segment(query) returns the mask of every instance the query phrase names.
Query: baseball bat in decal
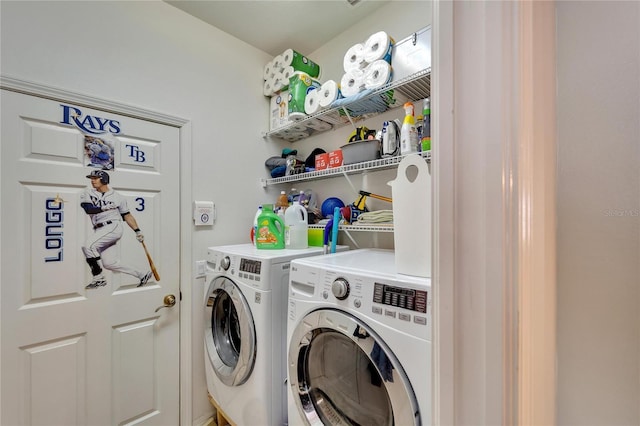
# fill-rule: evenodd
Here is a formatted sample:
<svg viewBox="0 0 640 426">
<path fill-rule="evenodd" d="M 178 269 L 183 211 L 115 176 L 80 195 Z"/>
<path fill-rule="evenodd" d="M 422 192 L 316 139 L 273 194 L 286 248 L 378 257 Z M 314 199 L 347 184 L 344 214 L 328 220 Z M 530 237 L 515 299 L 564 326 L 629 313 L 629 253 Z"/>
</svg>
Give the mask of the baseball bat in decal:
<svg viewBox="0 0 640 426">
<path fill-rule="evenodd" d="M 144 241 L 143 240 L 142 245 L 143 247 L 152 272 L 154 277 L 156 281 L 160 281 L 160 277 L 158 272 Z"/>
</svg>

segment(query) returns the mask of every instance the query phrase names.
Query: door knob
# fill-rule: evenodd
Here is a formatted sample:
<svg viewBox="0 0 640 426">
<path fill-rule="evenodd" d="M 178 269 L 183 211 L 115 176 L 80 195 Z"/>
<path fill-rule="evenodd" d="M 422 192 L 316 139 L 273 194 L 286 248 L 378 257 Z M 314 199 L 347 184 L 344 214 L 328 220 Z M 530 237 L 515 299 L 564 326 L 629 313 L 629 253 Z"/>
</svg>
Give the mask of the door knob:
<svg viewBox="0 0 640 426">
<path fill-rule="evenodd" d="M 161 309 L 166 308 L 173 307 L 176 303 L 176 299 L 174 295 L 170 294 L 168 294 L 163 298 L 164 305 L 159 307 L 154 311 L 157 312 Z"/>
</svg>

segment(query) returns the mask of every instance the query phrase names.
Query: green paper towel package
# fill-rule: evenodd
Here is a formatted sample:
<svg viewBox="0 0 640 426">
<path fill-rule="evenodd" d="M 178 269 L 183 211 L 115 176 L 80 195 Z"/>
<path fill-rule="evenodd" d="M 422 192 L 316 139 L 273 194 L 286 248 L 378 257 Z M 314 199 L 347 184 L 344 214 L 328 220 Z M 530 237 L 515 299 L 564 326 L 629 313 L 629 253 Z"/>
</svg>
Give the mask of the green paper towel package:
<svg viewBox="0 0 640 426">
<path fill-rule="evenodd" d="M 297 71 L 289 79 L 288 113 L 289 118 L 293 120 L 300 120 L 306 118 L 305 107 L 305 100 L 307 93 L 311 90 L 315 90 L 320 87 L 320 83 L 316 80 L 312 79 L 310 75 L 301 71 Z"/>
</svg>

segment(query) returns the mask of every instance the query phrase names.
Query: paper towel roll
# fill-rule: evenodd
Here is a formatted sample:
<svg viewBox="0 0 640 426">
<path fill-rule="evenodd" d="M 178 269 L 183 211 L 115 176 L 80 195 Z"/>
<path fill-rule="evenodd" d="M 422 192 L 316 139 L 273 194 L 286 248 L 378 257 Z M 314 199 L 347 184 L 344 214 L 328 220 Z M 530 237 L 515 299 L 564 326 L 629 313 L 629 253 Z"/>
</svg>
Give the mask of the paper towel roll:
<svg viewBox="0 0 640 426">
<path fill-rule="evenodd" d="M 364 62 L 364 45 L 361 43 L 357 43 L 348 49 L 344 57 L 343 62 L 343 68 L 345 72 L 349 72 L 350 70 L 363 68 L 367 65 Z"/>
<path fill-rule="evenodd" d="M 363 71 L 358 69 L 354 69 L 344 74 L 341 80 L 340 89 L 344 97 L 349 97 L 354 95 L 358 93 L 364 89 L 364 75 Z"/>
<path fill-rule="evenodd" d="M 320 74 L 321 69 L 319 65 L 312 61 L 308 58 L 296 51 L 292 49 L 287 49 L 280 55 L 282 59 L 282 66 L 285 67 L 290 66 L 294 68 L 294 70 L 306 72 L 308 74 L 313 78 L 317 78 Z"/>
<path fill-rule="evenodd" d="M 342 96 L 340 91 L 339 84 L 333 80 L 329 80 L 322 84 L 319 90 L 318 97 L 320 107 L 327 107 L 334 101 Z"/>
<path fill-rule="evenodd" d="M 380 31 L 371 35 L 364 44 L 363 51 L 363 58 L 367 63 L 371 63 L 377 60 L 383 59 L 391 64 L 391 57 L 393 44 L 393 40 L 385 31 Z"/>
<path fill-rule="evenodd" d="M 302 132 L 308 132 L 307 126 L 302 124 L 296 124 L 292 126 L 291 127 L 291 132 L 289 133 Z"/>
<path fill-rule="evenodd" d="M 306 73 L 297 70 L 289 79 L 289 100 L 288 107 L 289 117 L 294 120 L 298 120 L 306 118 L 305 107 L 305 99 L 309 90 L 314 90 L 320 87 L 320 83 L 313 79 Z"/>
<path fill-rule="evenodd" d="M 319 100 L 319 89 L 314 89 L 309 91 L 306 95 L 304 103 L 304 109 L 306 114 L 310 115 L 314 114 L 319 111 L 320 107 Z"/>
<path fill-rule="evenodd" d="M 377 60 L 368 65 L 364 73 L 364 85 L 366 89 L 376 89 L 381 87 L 387 83 L 391 80 L 392 70 L 391 65 L 387 62 L 383 60 Z"/>
</svg>

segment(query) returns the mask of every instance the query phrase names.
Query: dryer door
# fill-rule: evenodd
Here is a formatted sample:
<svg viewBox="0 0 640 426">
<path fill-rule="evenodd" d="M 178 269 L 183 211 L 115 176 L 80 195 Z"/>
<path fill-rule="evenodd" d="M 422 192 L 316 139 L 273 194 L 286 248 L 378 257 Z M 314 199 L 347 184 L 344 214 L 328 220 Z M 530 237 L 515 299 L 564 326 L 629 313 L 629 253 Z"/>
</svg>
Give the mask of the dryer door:
<svg viewBox="0 0 640 426">
<path fill-rule="evenodd" d="M 256 335 L 254 322 L 248 303 L 237 285 L 231 280 L 223 276 L 218 276 L 211 281 L 206 299 L 205 316 L 205 344 L 209 359 L 218 378 L 227 386 L 237 386 L 243 384 L 249 377 L 254 367 L 256 356 Z"/>
<path fill-rule="evenodd" d="M 292 335 L 288 352 L 290 386 L 299 412 L 309 425 L 421 425 L 421 419 L 416 398 L 410 382 L 402 366 L 388 347 L 366 323 L 347 313 L 331 309 L 322 309 L 311 312 L 299 321 Z M 413 348 L 402 348 L 409 351 Z"/>
</svg>

